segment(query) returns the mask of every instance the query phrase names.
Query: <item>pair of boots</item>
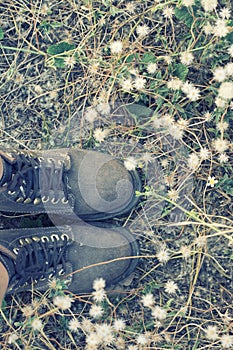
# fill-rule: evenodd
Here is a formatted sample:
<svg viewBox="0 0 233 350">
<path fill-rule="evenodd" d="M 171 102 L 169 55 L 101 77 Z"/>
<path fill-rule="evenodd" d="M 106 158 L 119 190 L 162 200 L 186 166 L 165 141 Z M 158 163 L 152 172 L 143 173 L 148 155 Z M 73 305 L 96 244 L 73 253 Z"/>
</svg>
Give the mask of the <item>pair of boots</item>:
<svg viewBox="0 0 233 350">
<path fill-rule="evenodd" d="M 141 185 L 137 171 L 127 171 L 121 162 L 108 155 L 99 152 L 74 149 L 57 149 L 31 153 L 20 151 L 0 152 L 0 211 L 21 214 L 25 213 L 32 214 L 47 213 L 55 226 L 49 227 L 14 229 L 0 231 L 0 261 L 5 267 L 9 275 L 9 284 L 7 293 L 30 290 L 33 282 L 35 289 L 44 291 L 48 289 L 49 281 L 54 278 L 63 279 L 71 292 L 78 293 L 91 292 L 94 279 L 103 278 L 107 286 L 115 284 L 129 276 L 136 267 L 139 253 L 138 243 L 129 231 L 122 227 L 113 226 L 104 222 L 104 220 L 124 215 L 130 211 L 138 202 L 134 191 L 140 191 Z"/>
</svg>

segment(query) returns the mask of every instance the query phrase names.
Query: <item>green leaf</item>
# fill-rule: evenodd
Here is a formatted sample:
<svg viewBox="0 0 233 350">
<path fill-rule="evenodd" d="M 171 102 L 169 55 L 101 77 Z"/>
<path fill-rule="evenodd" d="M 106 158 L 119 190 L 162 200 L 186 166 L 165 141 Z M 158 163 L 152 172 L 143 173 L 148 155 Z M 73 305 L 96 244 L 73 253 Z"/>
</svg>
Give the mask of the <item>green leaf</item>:
<svg viewBox="0 0 233 350">
<path fill-rule="evenodd" d="M 136 117 L 137 122 L 140 118 L 147 118 L 151 116 L 153 112 L 151 109 L 145 106 L 138 104 L 134 104 L 126 106 L 126 110 L 133 116 Z"/>
<path fill-rule="evenodd" d="M 233 42 L 233 31 L 231 32 L 230 33 L 226 35 L 225 39 L 231 43 Z"/>
<path fill-rule="evenodd" d="M 156 62 L 156 58 L 155 58 L 154 54 L 153 54 L 149 52 L 147 54 L 146 52 L 143 56 L 142 61 L 143 63 L 147 63 L 154 62 L 152 63 Z"/>
<path fill-rule="evenodd" d="M 54 62 L 54 66 L 58 68 L 65 68 L 65 66 L 64 59 L 62 58 L 55 58 Z"/>
<path fill-rule="evenodd" d="M 125 61 L 126 63 L 130 63 L 134 61 L 134 60 L 138 58 L 138 54 L 132 54 L 130 55 L 129 55 Z"/>
<path fill-rule="evenodd" d="M 176 18 L 180 20 L 186 24 L 190 29 L 193 23 L 193 19 L 188 10 L 186 7 L 181 7 L 183 8 L 175 8 L 175 14 Z"/>
<path fill-rule="evenodd" d="M 1 41 L 4 37 L 4 32 L 2 28 L 0 26 L 0 39 Z"/>
<path fill-rule="evenodd" d="M 175 65 L 174 75 L 181 79 L 183 81 L 185 81 L 187 75 L 189 71 L 189 69 L 187 67 L 180 63 L 179 63 Z"/>
<path fill-rule="evenodd" d="M 49 46 L 47 50 L 47 53 L 51 55 L 57 55 L 68 52 L 69 51 L 73 50 L 77 47 L 76 46 L 75 44 L 71 44 L 66 42 L 60 42 L 60 43 Z"/>
</svg>

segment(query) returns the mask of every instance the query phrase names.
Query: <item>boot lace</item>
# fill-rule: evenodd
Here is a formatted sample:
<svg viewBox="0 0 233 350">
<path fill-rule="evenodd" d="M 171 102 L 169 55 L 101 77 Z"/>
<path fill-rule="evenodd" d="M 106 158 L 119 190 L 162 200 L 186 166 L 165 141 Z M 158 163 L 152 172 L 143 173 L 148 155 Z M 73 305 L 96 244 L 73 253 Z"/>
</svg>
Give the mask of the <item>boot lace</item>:
<svg viewBox="0 0 233 350">
<path fill-rule="evenodd" d="M 68 242 L 68 238 L 63 238 L 62 240 L 54 238 L 51 241 L 47 236 L 45 240 L 41 240 L 37 242 L 34 241 L 30 243 L 26 244 L 19 249 L 15 263 L 15 272 L 9 284 L 15 288 L 24 286 L 32 282 L 32 281 L 37 283 L 39 281 L 47 280 L 53 277 L 64 275 L 66 274 L 66 262 L 65 253 L 67 248 Z"/>
<path fill-rule="evenodd" d="M 23 154 L 18 154 L 15 159 L 12 165 L 12 178 L 7 184 L 8 194 L 12 196 L 15 201 L 19 202 L 39 204 L 41 201 L 45 203 L 50 200 L 54 204 L 58 203 L 60 199 L 65 205 L 68 201 L 68 195 L 67 186 L 65 185 L 64 172 L 64 163 L 61 161 L 56 161 L 52 158 L 45 159 L 42 157 L 35 158 L 31 156 Z M 59 194 L 62 193 L 62 196 Z"/>
</svg>

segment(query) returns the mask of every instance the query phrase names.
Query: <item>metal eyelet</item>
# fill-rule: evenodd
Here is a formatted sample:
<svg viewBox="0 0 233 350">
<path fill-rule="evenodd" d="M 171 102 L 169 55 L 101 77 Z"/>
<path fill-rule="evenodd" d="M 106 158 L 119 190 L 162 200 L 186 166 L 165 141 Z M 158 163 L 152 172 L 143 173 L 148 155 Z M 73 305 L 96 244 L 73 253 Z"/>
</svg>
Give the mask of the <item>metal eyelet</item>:
<svg viewBox="0 0 233 350">
<path fill-rule="evenodd" d="M 61 269 L 58 273 L 59 276 L 61 276 L 65 274 L 65 273 L 64 269 Z"/>
<path fill-rule="evenodd" d="M 19 251 L 19 248 L 13 248 L 13 252 L 17 255 Z"/>
<path fill-rule="evenodd" d="M 54 273 L 50 273 L 52 274 L 49 274 L 48 279 L 52 279 L 54 277 Z"/>
<path fill-rule="evenodd" d="M 48 195 L 48 197 L 44 196 L 42 198 L 42 202 L 45 203 L 47 203 L 50 199 Z"/>
<path fill-rule="evenodd" d="M 58 159 L 58 164 L 61 165 L 65 164 L 64 163 L 63 161 L 59 160 Z"/>
<path fill-rule="evenodd" d="M 68 204 L 68 201 L 64 196 L 61 201 L 63 205 L 64 204 Z"/>
<path fill-rule="evenodd" d="M 46 279 L 43 275 L 40 279 L 40 281 L 44 281 Z"/>
<path fill-rule="evenodd" d="M 25 241 L 23 239 L 19 239 L 19 243 L 21 246 L 25 245 Z"/>
<path fill-rule="evenodd" d="M 44 161 L 44 157 L 40 156 L 38 158 L 39 162 L 40 162 Z"/>
<path fill-rule="evenodd" d="M 55 200 L 55 198 L 52 198 L 51 201 L 52 204 L 57 204 L 59 201 L 59 199 Z"/>
<path fill-rule="evenodd" d="M 35 198 L 33 202 L 34 205 L 38 205 L 41 201 L 41 199 L 39 198 Z"/>
<path fill-rule="evenodd" d="M 55 162 L 56 161 L 52 158 L 48 158 L 48 162 L 51 163 Z"/>
<path fill-rule="evenodd" d="M 64 234 L 61 235 L 61 239 L 64 241 L 66 238 L 68 242 L 69 238 L 69 235 L 64 233 Z"/>
<path fill-rule="evenodd" d="M 28 204 L 32 202 L 32 199 L 30 198 L 26 198 L 24 201 L 25 204 Z"/>
<path fill-rule="evenodd" d="M 25 238 L 26 243 L 32 243 L 32 239 L 30 238 Z"/>
<path fill-rule="evenodd" d="M 32 237 L 32 240 L 37 242 L 40 241 L 40 238 L 35 236 L 36 237 Z"/>
<path fill-rule="evenodd" d="M 17 198 L 16 202 L 19 203 L 23 202 L 24 200 L 24 198 L 22 197 L 18 197 L 20 198 Z"/>
<path fill-rule="evenodd" d="M 13 191 L 8 191 L 9 196 L 10 195 L 13 195 L 17 192 Z"/>
<path fill-rule="evenodd" d="M 43 236 L 42 235 L 41 240 L 44 244 L 46 241 L 49 242 L 49 238 L 47 236 Z"/>
<path fill-rule="evenodd" d="M 59 236 L 56 234 L 52 234 L 51 237 L 51 241 L 54 242 L 56 238 L 57 242 L 58 241 L 60 240 Z"/>
</svg>

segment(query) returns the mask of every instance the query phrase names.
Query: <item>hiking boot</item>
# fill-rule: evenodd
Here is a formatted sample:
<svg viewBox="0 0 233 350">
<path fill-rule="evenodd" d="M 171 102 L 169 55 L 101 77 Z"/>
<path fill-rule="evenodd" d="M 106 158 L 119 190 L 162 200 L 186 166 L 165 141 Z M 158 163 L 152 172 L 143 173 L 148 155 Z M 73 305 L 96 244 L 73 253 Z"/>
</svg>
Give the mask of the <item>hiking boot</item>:
<svg viewBox="0 0 233 350">
<path fill-rule="evenodd" d="M 0 230 L 0 260 L 5 266 L 9 275 L 9 283 L 8 294 L 31 290 L 33 284 L 35 290 L 46 291 L 49 287 L 50 281 L 56 279 L 62 279 L 65 283 L 69 291 L 76 293 L 86 293 L 92 290 L 93 281 L 98 278 L 103 278 L 108 286 L 113 285 L 123 280 L 133 272 L 137 264 L 139 252 L 138 244 L 132 234 L 127 230 L 121 227 L 115 227 L 105 224 L 94 226 L 84 223 L 80 225 L 40 228 L 32 228 Z"/>
<path fill-rule="evenodd" d="M 100 152 L 76 149 L 55 149 L 35 152 L 14 151 L 6 152 L 0 151 L 0 155 L 3 161 L 3 174 L 0 184 L 0 211 L 18 213 L 25 213 L 36 214 L 41 213 L 77 216 L 86 221 L 91 221 L 102 220 L 126 214 L 137 204 L 138 199 L 135 195 L 135 191 L 140 191 L 141 185 L 139 177 L 136 171 L 127 171 L 121 162 L 107 154 Z"/>
</svg>

